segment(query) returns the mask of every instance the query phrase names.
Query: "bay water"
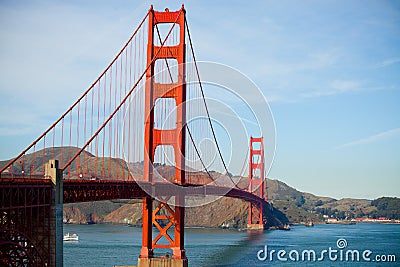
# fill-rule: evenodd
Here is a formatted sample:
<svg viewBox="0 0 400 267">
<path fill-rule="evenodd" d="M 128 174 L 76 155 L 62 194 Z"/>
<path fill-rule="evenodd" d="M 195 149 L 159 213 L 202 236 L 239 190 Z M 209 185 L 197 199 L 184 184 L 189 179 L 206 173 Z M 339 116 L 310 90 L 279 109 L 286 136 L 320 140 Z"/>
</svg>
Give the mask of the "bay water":
<svg viewBox="0 0 400 267">
<path fill-rule="evenodd" d="M 299 266 L 400 266 L 400 224 L 372 224 L 361 223 L 354 225 L 317 225 L 313 227 L 295 226 L 289 231 L 271 230 L 260 232 L 256 232 L 216 229 L 193 228 L 185 230 L 185 246 L 190 266 L 214 266 L 222 267 L 235 266 L 284 266 L 288 265 Z M 79 237 L 79 242 L 64 242 L 64 266 L 95 266 L 136 265 L 141 246 L 141 228 L 129 227 L 125 225 L 97 224 L 93 225 L 64 225 L 64 232 L 77 233 Z M 162 250 L 160 256 L 164 255 L 169 252 Z"/>
</svg>

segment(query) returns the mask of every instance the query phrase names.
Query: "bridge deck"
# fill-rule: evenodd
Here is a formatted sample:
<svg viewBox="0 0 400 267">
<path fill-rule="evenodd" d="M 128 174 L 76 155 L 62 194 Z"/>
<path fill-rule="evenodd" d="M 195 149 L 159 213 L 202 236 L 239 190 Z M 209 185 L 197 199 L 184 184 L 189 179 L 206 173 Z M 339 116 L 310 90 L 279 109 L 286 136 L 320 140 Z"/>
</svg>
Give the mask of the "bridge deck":
<svg viewBox="0 0 400 267">
<path fill-rule="evenodd" d="M 63 180 L 63 203 L 70 203 L 96 201 L 119 199 L 133 199 L 142 198 L 150 195 L 157 196 L 172 196 L 176 195 L 195 196 L 205 196 L 209 195 L 220 196 L 225 196 L 235 198 L 239 198 L 251 202 L 259 202 L 264 200 L 249 192 L 234 188 L 211 185 L 190 185 L 180 186 L 170 183 L 154 183 L 131 181 L 116 181 L 94 180 Z M 52 186 L 51 180 L 45 179 L 9 178 L 11 179 L 0 179 L 0 187 L 1 191 L 12 189 L 31 189 L 46 188 L 50 189 Z M 7 194 L 2 194 L 2 200 L 1 209 L 7 209 L 14 206 L 18 203 L 11 203 L 7 199 Z M 40 203 L 26 203 L 25 199 L 21 199 L 21 205 L 37 205 Z"/>
</svg>

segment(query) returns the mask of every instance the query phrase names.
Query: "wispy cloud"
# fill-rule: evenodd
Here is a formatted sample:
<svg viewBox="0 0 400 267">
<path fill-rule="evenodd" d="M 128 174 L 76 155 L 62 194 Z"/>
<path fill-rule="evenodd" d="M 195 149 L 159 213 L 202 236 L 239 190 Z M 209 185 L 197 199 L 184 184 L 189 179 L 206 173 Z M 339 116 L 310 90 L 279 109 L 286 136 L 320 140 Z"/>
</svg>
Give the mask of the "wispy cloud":
<svg viewBox="0 0 400 267">
<path fill-rule="evenodd" d="M 331 85 L 331 86 L 335 91 L 339 92 L 343 92 L 356 91 L 360 90 L 361 86 L 361 82 L 352 80 L 334 80 Z"/>
<path fill-rule="evenodd" d="M 392 57 L 394 58 L 390 58 L 385 60 L 379 64 L 378 63 L 378 67 L 384 67 L 398 63 L 400 63 L 400 57 Z"/>
<path fill-rule="evenodd" d="M 340 149 L 356 146 L 361 145 L 363 145 L 375 142 L 392 136 L 399 135 L 400 133 L 400 128 L 396 128 L 391 130 L 386 131 L 357 140 L 347 143 L 337 146 L 334 148 L 335 150 Z"/>
<path fill-rule="evenodd" d="M 369 90 L 371 89 L 369 88 L 364 87 L 361 81 L 351 80 L 334 80 L 325 88 L 327 89 L 321 89 L 310 92 L 304 93 L 301 96 L 305 98 L 317 97 L 322 96 L 327 96 L 346 93 L 353 92 L 355 92 Z"/>
</svg>

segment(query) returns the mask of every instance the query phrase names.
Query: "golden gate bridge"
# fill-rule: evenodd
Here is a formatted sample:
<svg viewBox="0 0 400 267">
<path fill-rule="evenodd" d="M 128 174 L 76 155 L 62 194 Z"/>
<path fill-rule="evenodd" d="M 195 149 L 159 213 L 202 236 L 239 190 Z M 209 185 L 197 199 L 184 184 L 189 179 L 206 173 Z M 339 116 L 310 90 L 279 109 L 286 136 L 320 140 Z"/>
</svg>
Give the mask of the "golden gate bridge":
<svg viewBox="0 0 400 267">
<path fill-rule="evenodd" d="M 244 185 L 230 174 L 220 149 L 205 97 L 184 7 L 177 11 L 155 11 L 152 7 L 120 51 L 92 85 L 51 126 L 16 157 L 0 168 L 0 264 L 7 266 L 62 266 L 62 204 L 66 203 L 135 198 L 142 199 L 142 246 L 137 266 L 188 266 L 184 243 L 184 216 L 189 197 L 200 199 L 209 196 L 224 196 L 242 199 L 249 202 L 248 217 L 248 229 L 264 229 L 266 223 L 263 211 L 268 204 L 264 188 L 264 146 L 262 137 L 250 137 L 248 179 Z M 170 249 L 172 256 L 168 258 L 157 256 L 157 250 Z M 214 142 L 201 142 L 210 139 Z"/>
</svg>

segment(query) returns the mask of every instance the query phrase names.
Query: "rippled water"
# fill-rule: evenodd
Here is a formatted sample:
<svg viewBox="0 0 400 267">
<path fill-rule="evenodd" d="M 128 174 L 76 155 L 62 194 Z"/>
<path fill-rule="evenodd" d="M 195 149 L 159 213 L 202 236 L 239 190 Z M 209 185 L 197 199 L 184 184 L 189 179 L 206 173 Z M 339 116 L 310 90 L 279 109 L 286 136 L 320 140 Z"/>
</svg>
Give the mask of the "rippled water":
<svg viewBox="0 0 400 267">
<path fill-rule="evenodd" d="M 315 266 L 400 266 L 400 225 L 363 224 L 355 225 L 317 225 L 313 227 L 296 226 L 290 231 L 265 231 L 260 234 L 228 230 L 212 229 L 186 229 L 185 244 L 190 266 L 268 266 L 272 265 Z M 119 225 L 64 225 L 64 232 L 73 232 L 79 234 L 79 242 L 64 242 L 64 266 L 102 266 L 125 265 L 136 265 L 141 245 L 141 229 Z M 357 250 L 360 254 L 360 262 L 351 261 L 351 256 L 347 262 L 345 256 L 347 250 Z M 374 260 L 376 255 L 382 256 L 395 255 L 396 262 L 379 263 Z M 302 261 L 302 254 L 303 250 L 312 250 L 316 252 L 316 261 L 309 261 L 305 253 L 305 261 Z M 318 261 L 322 251 L 330 248 L 337 251 L 332 253 L 332 259 L 337 254 L 337 259 L 333 262 L 326 251 L 322 261 Z M 264 252 L 266 244 L 269 253 L 265 261 L 260 261 L 257 256 L 258 251 L 263 250 L 260 254 L 262 260 Z M 289 258 L 290 251 L 297 251 L 299 255 L 299 261 L 295 262 Z M 348 247 L 338 249 L 337 239 L 344 239 Z M 362 253 L 366 250 L 370 250 L 369 262 L 362 259 Z M 277 259 L 277 254 L 280 249 L 286 252 L 281 258 L 287 262 Z M 272 250 L 276 250 L 271 260 L 269 256 Z M 292 252 L 292 258 L 296 259 L 296 253 Z M 340 251 L 342 251 L 342 260 L 340 260 Z"/>
</svg>

